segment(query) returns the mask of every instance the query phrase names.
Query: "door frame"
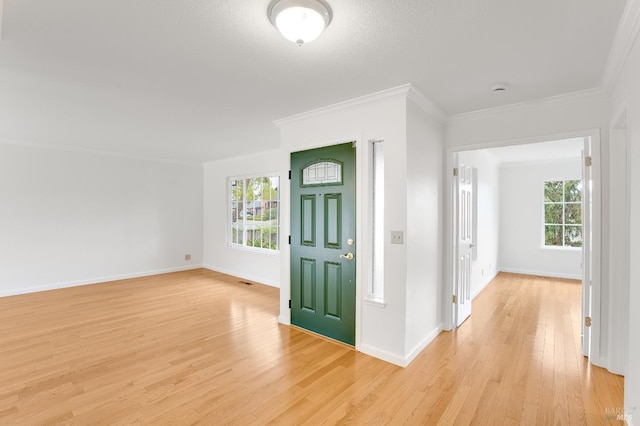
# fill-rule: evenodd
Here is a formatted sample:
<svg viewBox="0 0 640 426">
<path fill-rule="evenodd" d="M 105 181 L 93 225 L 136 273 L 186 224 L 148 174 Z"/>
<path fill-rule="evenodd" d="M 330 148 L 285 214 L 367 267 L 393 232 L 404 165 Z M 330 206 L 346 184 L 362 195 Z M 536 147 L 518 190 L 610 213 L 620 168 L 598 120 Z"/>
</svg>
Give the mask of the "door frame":
<svg viewBox="0 0 640 426">
<path fill-rule="evenodd" d="M 592 154 L 594 166 L 592 170 L 593 188 L 593 253 L 592 310 L 591 338 L 592 344 L 590 361 L 598 365 L 602 365 L 600 353 L 600 341 L 602 317 L 600 312 L 601 298 L 601 272 L 602 240 L 601 236 L 602 222 L 601 188 L 602 184 L 601 170 L 600 129 L 589 130 L 554 134 L 542 136 L 496 141 L 451 147 L 446 147 L 445 172 L 445 230 L 444 251 L 445 255 L 444 286 L 442 305 L 443 321 L 446 330 L 455 330 L 455 310 L 451 299 L 455 293 L 455 264 L 454 260 L 457 247 L 454 230 L 454 182 L 453 169 L 455 165 L 455 154 L 463 151 L 529 144 L 562 139 L 590 137 L 592 145 Z"/>
<path fill-rule="evenodd" d="M 357 254 L 358 244 L 354 244 L 356 236 L 356 147 L 351 141 L 342 144 L 294 152 L 291 156 L 290 188 L 291 194 L 290 214 L 291 282 L 291 320 L 294 325 L 355 347 L 355 290 L 356 270 L 359 257 L 353 255 Z M 318 164 L 338 164 L 337 179 L 329 182 L 317 182 L 305 183 L 305 169 Z M 311 227 L 303 226 L 306 230 L 299 228 L 306 223 Z M 312 293 L 305 296 L 308 291 Z"/>
<path fill-rule="evenodd" d="M 371 265 L 370 258 L 363 248 L 368 246 L 367 232 L 363 232 L 369 225 L 367 210 L 368 196 L 367 189 L 370 184 L 363 184 L 368 181 L 368 145 L 362 141 L 361 136 L 351 136 L 305 144 L 283 147 L 280 165 L 281 176 L 280 211 L 280 225 L 281 229 L 280 244 L 280 314 L 278 318 L 279 323 L 291 326 L 291 311 L 289 307 L 289 300 L 291 296 L 291 252 L 288 238 L 291 233 L 291 188 L 288 174 L 291 169 L 291 153 L 327 147 L 353 141 L 355 146 L 356 154 L 356 248 L 355 254 L 358 258 L 356 269 L 355 324 L 355 348 L 360 349 L 362 321 L 363 282 L 367 268 Z"/>
</svg>

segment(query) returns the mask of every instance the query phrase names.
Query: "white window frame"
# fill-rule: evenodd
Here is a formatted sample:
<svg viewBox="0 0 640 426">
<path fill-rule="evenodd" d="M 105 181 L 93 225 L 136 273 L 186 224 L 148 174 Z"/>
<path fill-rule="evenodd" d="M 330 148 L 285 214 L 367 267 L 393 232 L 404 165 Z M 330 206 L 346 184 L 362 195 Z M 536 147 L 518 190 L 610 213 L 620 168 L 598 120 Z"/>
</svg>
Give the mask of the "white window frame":
<svg viewBox="0 0 640 426">
<path fill-rule="evenodd" d="M 384 151 L 384 140 L 370 140 L 370 159 L 369 163 L 370 169 L 370 179 L 371 185 L 370 194 L 371 200 L 370 209 L 371 213 L 370 217 L 371 223 L 370 235 L 372 243 L 371 246 L 371 268 L 370 272 L 371 276 L 366 298 L 367 302 L 382 307 L 386 305 L 384 297 L 384 262 L 385 240 L 385 229 L 384 225 L 385 215 L 385 193 L 384 188 L 385 184 L 384 169 L 385 156 Z"/>
<path fill-rule="evenodd" d="M 282 178 L 279 173 L 275 172 L 253 174 L 228 177 L 226 182 L 228 194 L 227 199 L 228 218 L 227 221 L 227 245 L 232 248 L 245 250 L 258 251 L 265 253 L 276 254 L 280 252 L 279 246 L 280 242 L 281 223 L 280 220 L 281 214 L 280 207 L 281 201 L 280 197 Z M 263 179 L 261 178 L 277 179 L 276 193 L 277 197 L 268 201 L 277 202 L 276 233 L 275 239 L 271 240 L 277 245 L 275 249 L 266 247 L 254 246 L 247 243 L 251 241 L 248 237 L 250 233 L 246 231 L 242 232 L 242 242 L 234 242 L 234 225 L 238 223 L 242 223 L 242 229 L 245 230 L 254 222 L 248 218 L 247 210 L 248 210 L 246 197 L 247 195 L 246 186 L 248 181 L 252 179 Z M 241 209 L 234 205 L 233 192 L 233 182 L 243 181 L 245 186 L 243 190 L 243 197 L 242 201 L 237 201 L 242 203 Z M 261 214 L 265 213 L 260 206 Z M 251 217 L 256 213 L 253 210 Z M 262 197 L 259 201 L 262 203 Z"/>
<path fill-rule="evenodd" d="M 570 181 L 581 181 L 583 186 L 584 184 L 581 177 L 574 177 L 570 178 L 544 179 L 542 186 L 542 194 L 541 198 L 542 204 L 542 213 L 541 242 L 541 246 L 543 249 L 556 250 L 566 250 L 581 251 L 583 246 L 577 247 L 565 245 L 564 236 L 564 227 L 567 226 L 565 222 L 565 205 L 570 204 L 576 204 L 580 205 L 581 211 L 581 219 L 583 215 L 582 208 L 582 200 L 578 202 L 565 202 L 564 191 L 565 182 Z M 545 187 L 548 182 L 562 182 L 563 191 L 562 198 L 562 202 L 546 202 L 545 197 Z M 553 225 L 562 226 L 562 241 L 563 245 L 546 245 L 546 225 Z M 546 223 L 546 204 L 562 204 L 562 223 L 558 224 Z M 580 227 L 584 232 L 584 227 L 583 223 L 580 223 Z M 575 224 L 567 224 L 570 226 L 578 226 Z"/>
</svg>

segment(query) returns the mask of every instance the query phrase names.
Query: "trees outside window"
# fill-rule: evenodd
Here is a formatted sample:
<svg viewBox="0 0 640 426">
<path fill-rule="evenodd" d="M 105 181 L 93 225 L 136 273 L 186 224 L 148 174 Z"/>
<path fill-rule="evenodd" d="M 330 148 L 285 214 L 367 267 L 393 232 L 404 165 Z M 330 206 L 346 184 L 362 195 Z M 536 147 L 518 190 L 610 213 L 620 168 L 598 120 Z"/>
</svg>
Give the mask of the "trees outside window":
<svg viewBox="0 0 640 426">
<path fill-rule="evenodd" d="M 556 247 L 582 247 L 583 238 L 582 237 L 582 180 L 559 180 L 557 181 L 548 181 L 544 182 L 544 245 Z"/>
<path fill-rule="evenodd" d="M 238 246 L 251 247 L 269 250 L 279 250 L 279 176 L 274 176 L 229 178 L 230 206 L 230 246 Z"/>
</svg>

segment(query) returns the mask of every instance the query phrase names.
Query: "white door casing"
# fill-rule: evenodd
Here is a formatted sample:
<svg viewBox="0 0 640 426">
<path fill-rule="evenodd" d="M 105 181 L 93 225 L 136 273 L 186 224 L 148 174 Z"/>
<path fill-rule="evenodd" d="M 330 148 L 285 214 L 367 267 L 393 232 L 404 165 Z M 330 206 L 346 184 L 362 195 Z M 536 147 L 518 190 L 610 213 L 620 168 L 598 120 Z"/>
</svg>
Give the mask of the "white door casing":
<svg viewBox="0 0 640 426">
<path fill-rule="evenodd" d="M 592 246 L 592 188 L 593 186 L 591 172 L 592 162 L 590 138 L 585 138 L 582 154 L 582 211 L 583 233 L 582 231 L 583 243 L 582 284 L 582 323 L 581 327 L 582 335 L 582 354 L 588 358 L 591 354 L 591 327 L 592 313 L 591 309 L 592 303 L 592 257 L 593 253 Z"/>
</svg>

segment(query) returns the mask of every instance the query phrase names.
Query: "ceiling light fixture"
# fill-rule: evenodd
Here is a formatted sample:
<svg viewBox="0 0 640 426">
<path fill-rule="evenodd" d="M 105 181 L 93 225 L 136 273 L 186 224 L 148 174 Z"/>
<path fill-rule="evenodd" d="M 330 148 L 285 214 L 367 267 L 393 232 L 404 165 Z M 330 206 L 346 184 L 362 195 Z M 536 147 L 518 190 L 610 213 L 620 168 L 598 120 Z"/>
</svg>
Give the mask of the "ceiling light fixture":
<svg viewBox="0 0 640 426">
<path fill-rule="evenodd" d="M 267 11 L 269 18 L 272 23 L 286 39 L 296 43 L 300 46 L 316 39 L 330 23 L 332 18 L 332 12 L 329 4 L 322 0 L 273 0 L 269 6 Z"/>
</svg>

